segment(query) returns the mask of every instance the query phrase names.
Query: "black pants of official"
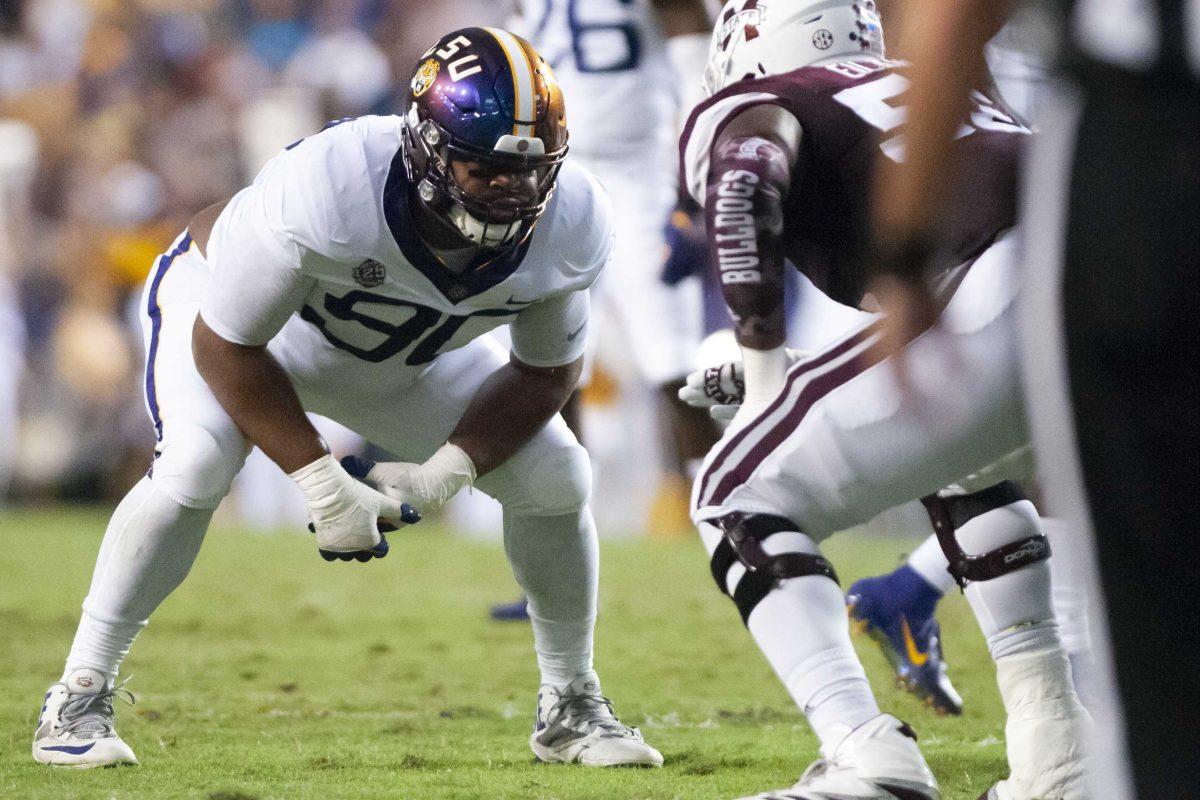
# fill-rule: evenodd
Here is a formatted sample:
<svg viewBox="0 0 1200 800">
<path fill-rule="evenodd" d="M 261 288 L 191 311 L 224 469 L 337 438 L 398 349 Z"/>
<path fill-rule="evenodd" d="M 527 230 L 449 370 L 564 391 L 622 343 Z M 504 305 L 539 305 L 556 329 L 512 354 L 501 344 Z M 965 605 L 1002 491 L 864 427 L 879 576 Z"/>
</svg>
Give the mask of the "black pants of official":
<svg viewBox="0 0 1200 800">
<path fill-rule="evenodd" d="M 1062 289 L 1067 358 L 1081 464 L 1093 522 L 1136 788 L 1140 800 L 1200 799 L 1200 438 L 1200 87 L 1133 81 L 1095 81 L 1086 91 L 1074 157 Z"/>
</svg>

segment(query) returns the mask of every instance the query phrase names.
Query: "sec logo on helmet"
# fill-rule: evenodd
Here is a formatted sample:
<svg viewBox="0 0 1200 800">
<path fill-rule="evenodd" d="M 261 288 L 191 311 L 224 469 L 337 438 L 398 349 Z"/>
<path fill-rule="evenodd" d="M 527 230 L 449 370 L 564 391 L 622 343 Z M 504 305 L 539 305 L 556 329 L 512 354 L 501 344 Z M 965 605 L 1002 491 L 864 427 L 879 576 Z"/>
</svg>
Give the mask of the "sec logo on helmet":
<svg viewBox="0 0 1200 800">
<path fill-rule="evenodd" d="M 429 58 L 418 69 L 413 78 L 411 84 L 412 96 L 416 98 L 421 96 L 428 91 L 435 81 L 440 70 L 440 63 L 437 59 Z"/>
</svg>

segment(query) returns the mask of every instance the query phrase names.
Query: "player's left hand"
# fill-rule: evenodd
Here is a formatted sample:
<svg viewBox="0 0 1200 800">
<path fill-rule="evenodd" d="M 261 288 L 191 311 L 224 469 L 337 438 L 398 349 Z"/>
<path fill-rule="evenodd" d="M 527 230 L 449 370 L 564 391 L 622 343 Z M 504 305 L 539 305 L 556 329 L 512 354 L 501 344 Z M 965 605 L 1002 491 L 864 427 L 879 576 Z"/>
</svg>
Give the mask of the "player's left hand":
<svg viewBox="0 0 1200 800">
<path fill-rule="evenodd" d="M 476 477 L 475 467 L 469 456 L 459 447 L 448 443 L 423 463 L 401 462 L 373 462 L 353 456 L 342 458 L 342 465 L 346 470 L 386 496 L 410 501 L 427 513 L 439 509 L 460 490 L 472 484 Z"/>
</svg>

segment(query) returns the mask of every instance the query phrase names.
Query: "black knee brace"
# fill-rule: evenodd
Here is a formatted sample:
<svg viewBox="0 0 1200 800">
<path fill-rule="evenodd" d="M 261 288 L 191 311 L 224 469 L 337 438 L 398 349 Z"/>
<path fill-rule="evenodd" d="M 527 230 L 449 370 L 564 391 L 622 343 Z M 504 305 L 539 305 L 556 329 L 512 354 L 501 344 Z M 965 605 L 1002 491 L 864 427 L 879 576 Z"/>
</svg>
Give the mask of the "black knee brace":
<svg viewBox="0 0 1200 800">
<path fill-rule="evenodd" d="M 800 528 L 788 519 L 773 515 L 733 513 L 712 521 L 725 535 L 712 554 L 711 567 L 713 577 L 722 592 L 728 594 L 727 583 L 728 571 L 738 560 L 747 568 L 731 596 L 745 624 L 753 608 L 783 579 L 812 575 L 823 575 L 838 583 L 837 575 L 829 561 L 820 555 L 795 552 L 770 555 L 763 550 L 762 542 L 773 534 L 784 532 L 799 532 Z"/>
<path fill-rule="evenodd" d="M 1032 564 L 1048 559 L 1051 553 L 1049 543 L 1044 535 L 1038 534 L 1008 544 L 984 554 L 970 555 L 964 552 L 956 538 L 956 530 L 971 519 L 987 512 L 1025 499 L 1025 494 L 1017 482 L 1005 481 L 986 489 L 970 494 L 941 496 L 931 495 L 921 500 L 928 512 L 940 545 L 949 562 L 949 571 L 962 589 L 968 582 L 991 580 Z"/>
</svg>

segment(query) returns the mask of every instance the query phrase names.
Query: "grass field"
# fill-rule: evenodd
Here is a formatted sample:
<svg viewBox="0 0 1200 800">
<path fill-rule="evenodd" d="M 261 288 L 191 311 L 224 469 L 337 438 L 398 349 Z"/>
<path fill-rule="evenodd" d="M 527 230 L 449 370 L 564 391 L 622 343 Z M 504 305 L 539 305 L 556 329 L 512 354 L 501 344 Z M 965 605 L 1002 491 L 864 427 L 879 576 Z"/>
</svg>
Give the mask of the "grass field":
<svg viewBox="0 0 1200 800">
<path fill-rule="evenodd" d="M 619 713 L 665 753 L 664 769 L 601 771 L 535 764 L 527 745 L 537 678 L 527 626 L 487 622 L 487 604 L 516 594 L 499 547 L 453 539 L 435 527 L 394 537 L 390 558 L 367 565 L 323 562 L 305 536 L 257 536 L 218 527 L 211 532 L 189 581 L 167 601 L 135 646 L 123 670 L 139 703 L 118 708 L 119 729 L 141 758 L 141 767 L 86 771 L 50 770 L 31 762 L 30 740 L 43 690 L 60 675 L 108 511 L 0 512 L 0 798 L 265 800 L 269 798 L 561 798 L 565 799 L 728 798 L 790 784 L 816 755 L 816 742 L 742 627 L 731 604 L 713 589 L 698 540 L 609 542 L 602 547 L 601 616 L 597 636 L 597 667 Z M 913 723 L 947 800 L 972 800 L 1004 771 L 1000 704 L 985 647 L 961 596 L 945 600 L 941 613 L 953 675 L 967 702 L 963 718 L 938 718 L 892 685 L 886 663 L 865 639 L 858 644 L 883 706 Z M 827 548 L 845 581 L 892 567 L 910 543 L 839 537 Z"/>
</svg>

